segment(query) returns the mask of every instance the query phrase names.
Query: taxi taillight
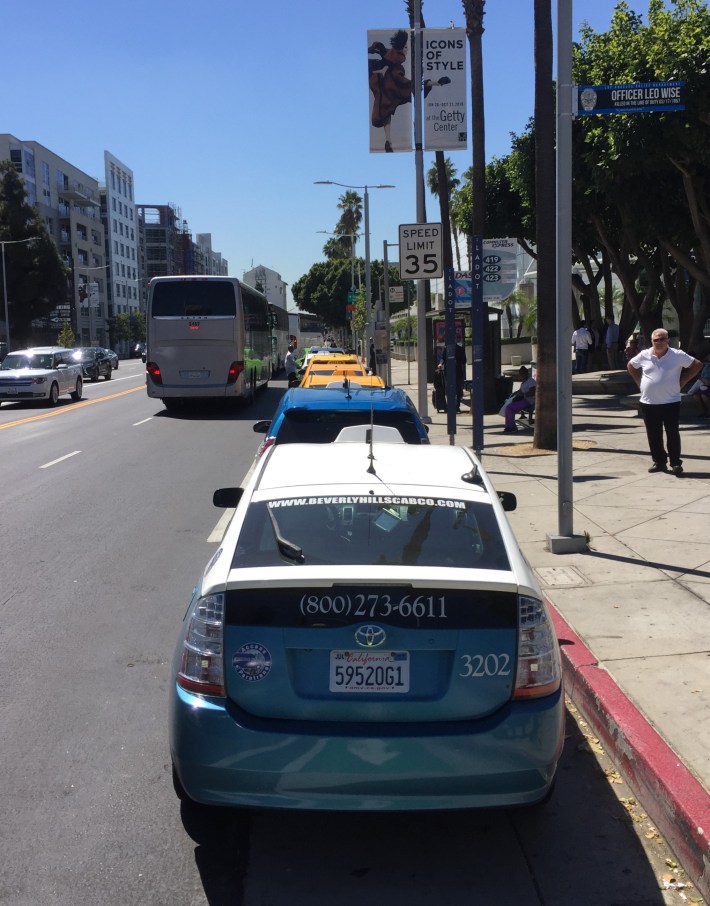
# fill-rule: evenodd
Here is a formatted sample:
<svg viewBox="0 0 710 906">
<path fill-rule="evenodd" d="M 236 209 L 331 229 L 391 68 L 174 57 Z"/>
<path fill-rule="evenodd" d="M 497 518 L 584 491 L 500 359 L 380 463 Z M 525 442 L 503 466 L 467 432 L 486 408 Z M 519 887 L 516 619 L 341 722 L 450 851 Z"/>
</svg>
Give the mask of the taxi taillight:
<svg viewBox="0 0 710 906">
<path fill-rule="evenodd" d="M 561 666 L 558 642 L 547 609 L 542 601 L 532 597 L 518 596 L 518 645 L 516 678 L 513 699 L 528 699 L 550 695 L 559 689 L 561 682 Z"/>
<path fill-rule="evenodd" d="M 212 696 L 225 696 L 223 656 L 224 594 L 215 594 L 201 597 L 192 605 L 186 621 L 187 627 L 183 640 L 181 663 L 176 679 L 178 685 L 190 692 Z"/>
</svg>

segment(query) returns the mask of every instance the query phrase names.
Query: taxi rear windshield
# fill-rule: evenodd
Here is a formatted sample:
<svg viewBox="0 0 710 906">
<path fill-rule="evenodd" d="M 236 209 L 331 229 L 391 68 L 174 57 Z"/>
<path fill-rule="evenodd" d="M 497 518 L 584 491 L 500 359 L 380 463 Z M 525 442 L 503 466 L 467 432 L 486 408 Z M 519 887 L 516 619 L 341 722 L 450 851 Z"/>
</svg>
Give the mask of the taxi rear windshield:
<svg viewBox="0 0 710 906">
<path fill-rule="evenodd" d="M 314 565 L 367 565 L 418 566 L 510 570 L 510 565 L 494 511 L 490 504 L 442 498 L 389 496 L 367 497 L 310 497 L 282 499 L 251 504 L 241 531 L 232 564 L 233 568 L 260 566 L 291 566 L 304 563 Z"/>
<path fill-rule="evenodd" d="M 343 429 L 350 426 L 371 423 L 393 427 L 399 431 L 405 443 L 418 444 L 423 441 L 412 413 L 408 411 L 386 410 L 375 410 L 373 414 L 368 410 L 335 410 L 289 409 L 284 412 L 284 417 L 276 436 L 275 443 L 332 443 Z"/>
</svg>

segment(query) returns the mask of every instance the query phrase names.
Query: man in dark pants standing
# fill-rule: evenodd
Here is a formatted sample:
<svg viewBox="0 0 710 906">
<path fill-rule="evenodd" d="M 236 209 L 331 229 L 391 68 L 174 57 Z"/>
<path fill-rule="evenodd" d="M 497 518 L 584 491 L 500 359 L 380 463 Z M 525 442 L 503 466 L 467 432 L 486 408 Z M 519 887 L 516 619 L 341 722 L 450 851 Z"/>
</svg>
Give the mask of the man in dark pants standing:
<svg viewBox="0 0 710 906">
<path fill-rule="evenodd" d="M 652 333 L 652 348 L 643 350 L 628 362 L 627 369 L 641 391 L 640 406 L 646 428 L 653 463 L 648 472 L 666 471 L 669 458 L 672 473 L 682 475 L 681 445 L 679 429 L 679 419 L 681 399 L 681 387 L 700 371 L 703 363 L 682 350 L 669 348 L 668 332 L 661 328 Z M 668 451 L 664 447 L 663 429 L 665 429 Z"/>
</svg>

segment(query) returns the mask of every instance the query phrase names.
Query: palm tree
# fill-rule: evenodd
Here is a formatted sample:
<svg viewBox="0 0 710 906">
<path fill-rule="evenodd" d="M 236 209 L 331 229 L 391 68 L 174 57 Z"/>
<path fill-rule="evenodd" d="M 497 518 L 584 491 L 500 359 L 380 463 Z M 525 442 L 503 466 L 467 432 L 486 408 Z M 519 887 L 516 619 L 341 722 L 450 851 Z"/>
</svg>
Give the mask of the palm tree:
<svg viewBox="0 0 710 906">
<path fill-rule="evenodd" d="M 551 0 L 534 0 L 535 94 L 535 185 L 537 272 L 537 314 L 538 362 L 534 447 L 557 450 L 556 336 L 556 245 L 555 124 L 552 67 L 553 50 Z"/>
<path fill-rule="evenodd" d="M 452 193 L 460 185 L 460 181 L 456 176 L 456 172 L 449 157 L 444 158 L 443 152 L 436 152 L 436 162 L 427 173 L 427 184 L 431 193 L 439 199 L 441 181 L 439 175 L 439 171 L 443 165 L 445 177 L 443 182 L 448 196 L 448 205 L 450 206 Z M 451 234 L 457 262 L 457 269 L 461 271 L 460 253 L 458 243 L 458 232 L 455 223 L 451 222 Z M 441 162 L 438 158 L 441 154 Z"/>
<path fill-rule="evenodd" d="M 363 200 L 361 196 L 353 190 L 349 190 L 339 197 L 338 208 L 342 212 L 339 220 L 335 228 L 335 233 L 341 236 L 349 235 L 353 237 L 353 242 L 355 242 L 362 219 L 363 214 L 362 210 Z"/>
<path fill-rule="evenodd" d="M 352 254 L 351 247 L 351 240 L 350 236 L 333 236 L 327 240 L 323 247 L 323 252 L 327 260 L 342 259 L 350 259 Z"/>
</svg>

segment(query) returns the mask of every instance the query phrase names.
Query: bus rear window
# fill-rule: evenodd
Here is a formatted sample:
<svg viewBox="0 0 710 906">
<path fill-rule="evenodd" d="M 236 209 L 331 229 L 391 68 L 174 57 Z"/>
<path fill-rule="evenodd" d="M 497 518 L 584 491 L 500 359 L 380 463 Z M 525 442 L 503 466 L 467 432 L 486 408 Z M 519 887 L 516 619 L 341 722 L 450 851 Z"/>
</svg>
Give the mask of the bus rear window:
<svg viewBox="0 0 710 906">
<path fill-rule="evenodd" d="M 233 283 L 226 281 L 176 281 L 155 284 L 152 289 L 152 317 L 236 317 L 236 299 Z"/>
</svg>

